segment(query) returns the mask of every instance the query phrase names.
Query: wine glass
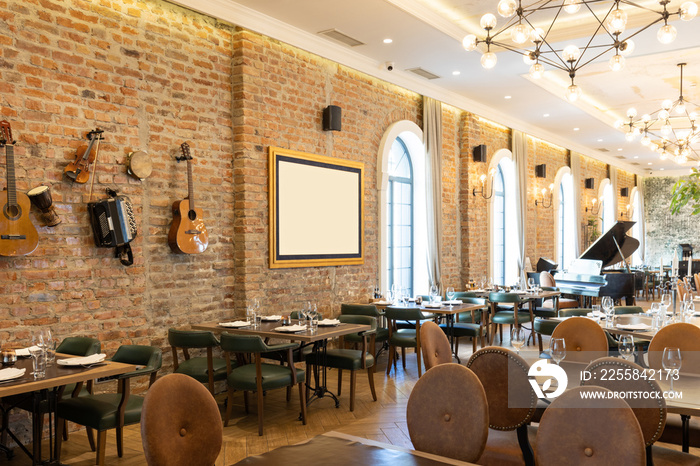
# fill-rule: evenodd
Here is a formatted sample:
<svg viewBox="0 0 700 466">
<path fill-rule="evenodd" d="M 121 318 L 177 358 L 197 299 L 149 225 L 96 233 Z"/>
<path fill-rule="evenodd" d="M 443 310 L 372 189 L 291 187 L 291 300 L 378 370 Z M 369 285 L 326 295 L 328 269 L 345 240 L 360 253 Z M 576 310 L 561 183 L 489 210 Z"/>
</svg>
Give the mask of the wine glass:
<svg viewBox="0 0 700 466">
<path fill-rule="evenodd" d="M 528 278 L 527 282 L 528 288 L 529 291 L 534 292 L 535 290 L 535 282 L 534 278 Z"/>
<path fill-rule="evenodd" d="M 627 360 L 629 356 L 633 354 L 634 350 L 634 343 L 632 335 L 621 335 L 618 347 L 619 352 L 623 357 L 623 358 Z"/>
<path fill-rule="evenodd" d="M 525 343 L 525 330 L 521 327 L 513 326 L 511 329 L 511 345 L 516 349 L 516 353 L 519 354 L 521 349 Z"/>
<path fill-rule="evenodd" d="M 252 305 L 256 314 L 256 316 L 260 314 L 259 307 L 260 309 L 260 302 L 259 298 L 255 297 L 257 298 L 253 298 L 252 303 Z"/>
<path fill-rule="evenodd" d="M 612 297 L 608 296 L 604 296 L 602 300 L 601 304 L 606 316 L 606 326 L 612 326 L 612 321 L 614 314 L 614 303 Z"/>
<path fill-rule="evenodd" d="M 671 294 L 666 291 L 666 290 L 662 293 L 661 297 L 660 306 L 664 308 L 664 315 L 668 314 L 668 308 L 670 307 L 672 300 Z"/>
<path fill-rule="evenodd" d="M 551 358 L 555 361 L 557 365 L 566 357 L 566 349 L 565 340 L 562 338 L 552 338 L 550 342 L 550 352 Z"/>
<path fill-rule="evenodd" d="M 430 286 L 429 294 L 430 296 L 430 301 L 431 303 L 435 303 L 437 301 L 437 297 L 439 293 L 439 289 L 437 285 L 434 284 Z"/>
<path fill-rule="evenodd" d="M 455 289 L 452 287 L 448 287 L 446 291 L 446 295 L 450 303 L 450 309 L 452 309 L 452 302 L 455 296 Z"/>
<path fill-rule="evenodd" d="M 310 302 L 306 302 L 308 303 L 304 304 L 299 312 L 299 325 L 305 325 L 306 323 L 307 316 L 310 305 Z"/>
<path fill-rule="evenodd" d="M 672 371 L 667 373 L 667 375 L 670 379 L 670 389 L 673 393 L 673 384 L 674 376 L 673 371 L 679 371 L 682 364 L 682 360 L 681 353 L 679 348 L 671 347 L 665 347 L 663 352 L 662 359 L 662 364 L 663 368 L 667 371 Z"/>
<path fill-rule="evenodd" d="M 315 303 L 310 305 L 309 309 L 307 311 L 307 316 L 309 320 L 309 330 L 313 333 L 316 329 L 318 315 L 317 306 Z"/>
</svg>

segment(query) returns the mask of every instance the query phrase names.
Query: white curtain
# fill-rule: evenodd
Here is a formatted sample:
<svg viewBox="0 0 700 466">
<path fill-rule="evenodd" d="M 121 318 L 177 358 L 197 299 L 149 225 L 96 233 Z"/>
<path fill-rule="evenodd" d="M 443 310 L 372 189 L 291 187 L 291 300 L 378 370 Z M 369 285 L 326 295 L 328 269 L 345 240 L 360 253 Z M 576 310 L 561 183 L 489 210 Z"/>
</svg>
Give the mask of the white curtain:
<svg viewBox="0 0 700 466">
<path fill-rule="evenodd" d="M 515 168 L 515 184 L 516 206 L 516 228 L 518 239 L 519 256 L 518 259 L 518 272 L 521 279 L 526 280 L 525 264 L 526 250 L 525 252 L 526 238 L 525 236 L 527 221 L 527 140 L 524 134 L 519 131 L 513 130 L 512 139 L 512 151 Z"/>
<path fill-rule="evenodd" d="M 618 219 L 618 194 L 617 171 L 617 167 L 610 166 L 609 170 L 610 176 L 610 180 L 612 188 L 612 193 L 613 209 L 614 217 L 613 222 L 608 228 L 612 227 L 612 226 Z"/>
<path fill-rule="evenodd" d="M 581 228 L 582 230 L 580 213 L 581 207 L 581 185 L 580 155 L 571 151 L 570 158 L 570 164 L 572 180 L 574 207 L 573 211 L 574 237 L 574 248 L 573 255 L 576 259 L 580 256 Z"/>
<path fill-rule="evenodd" d="M 426 154 L 426 184 L 427 200 L 426 204 L 427 216 L 428 270 L 431 284 L 436 284 L 442 292 L 441 275 L 442 217 L 441 151 L 442 139 L 442 123 L 441 102 L 425 96 L 423 102 L 423 108 L 424 126 L 423 131 Z"/>
<path fill-rule="evenodd" d="M 639 210 L 637 214 L 638 221 L 639 241 L 639 256 L 641 259 L 642 263 L 646 263 L 645 258 L 645 238 L 646 234 L 645 229 L 645 218 L 644 195 L 644 189 L 643 185 L 639 185 L 638 177 L 636 181 L 638 200 L 638 206 Z"/>
</svg>

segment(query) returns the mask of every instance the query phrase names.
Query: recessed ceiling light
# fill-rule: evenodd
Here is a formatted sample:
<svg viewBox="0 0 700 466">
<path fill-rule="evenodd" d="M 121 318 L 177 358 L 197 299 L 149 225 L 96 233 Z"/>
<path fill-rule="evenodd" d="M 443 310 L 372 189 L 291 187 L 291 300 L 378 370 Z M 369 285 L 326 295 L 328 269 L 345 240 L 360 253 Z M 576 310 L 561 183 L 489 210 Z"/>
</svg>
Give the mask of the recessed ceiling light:
<svg viewBox="0 0 700 466">
<path fill-rule="evenodd" d="M 652 162 L 648 162 L 648 165 L 652 165 Z"/>
<path fill-rule="evenodd" d="M 603 142 L 603 140 L 604 139 L 601 138 L 597 139 L 597 142 Z"/>
<path fill-rule="evenodd" d="M 639 158 L 639 156 L 635 156 L 632 158 L 637 159 Z"/>
<path fill-rule="evenodd" d="M 622 148 L 618 148 L 617 151 L 621 151 L 624 149 Z"/>
<path fill-rule="evenodd" d="M 508 95 L 507 95 L 503 97 L 507 100 L 512 98 L 512 96 Z"/>
<path fill-rule="evenodd" d="M 664 169 L 665 168 L 660 168 L 660 171 L 663 171 Z"/>
<path fill-rule="evenodd" d="M 461 72 L 459 71 L 454 71 L 453 70 L 452 75 L 456 76 L 461 74 Z"/>
<path fill-rule="evenodd" d="M 550 114 L 546 113 L 542 115 L 544 116 L 543 117 L 547 118 L 548 116 L 549 118 Z"/>
<path fill-rule="evenodd" d="M 393 42 L 393 40 L 389 38 L 387 38 L 383 40 L 384 45 L 385 44 L 389 44 Z"/>
<path fill-rule="evenodd" d="M 581 129 L 577 127 L 576 127 L 572 129 L 574 130 L 572 131 L 578 131 Z"/>
</svg>

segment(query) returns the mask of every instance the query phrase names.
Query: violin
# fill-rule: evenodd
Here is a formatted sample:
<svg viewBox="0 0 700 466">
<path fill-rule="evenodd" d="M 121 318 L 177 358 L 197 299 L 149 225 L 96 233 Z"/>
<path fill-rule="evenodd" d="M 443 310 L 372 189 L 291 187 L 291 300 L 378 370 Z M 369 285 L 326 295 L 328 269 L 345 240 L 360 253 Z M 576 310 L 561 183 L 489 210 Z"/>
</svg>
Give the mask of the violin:
<svg viewBox="0 0 700 466">
<path fill-rule="evenodd" d="M 75 182 L 83 184 L 87 182 L 90 176 L 89 169 L 89 165 L 95 161 L 99 148 L 99 141 L 104 138 L 102 136 L 103 130 L 97 128 L 87 134 L 86 138 L 90 141 L 89 144 L 80 146 L 77 150 L 75 160 L 67 165 L 64 170 L 65 175 Z M 93 152 L 93 145 L 95 148 Z"/>
</svg>

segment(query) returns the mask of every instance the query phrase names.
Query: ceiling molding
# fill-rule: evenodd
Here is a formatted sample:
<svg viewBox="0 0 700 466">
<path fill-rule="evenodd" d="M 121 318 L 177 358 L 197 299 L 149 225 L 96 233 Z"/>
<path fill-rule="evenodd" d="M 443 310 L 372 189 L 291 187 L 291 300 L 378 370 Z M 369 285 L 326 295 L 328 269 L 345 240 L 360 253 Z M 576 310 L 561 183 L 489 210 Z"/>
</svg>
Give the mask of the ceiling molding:
<svg viewBox="0 0 700 466">
<path fill-rule="evenodd" d="M 347 47 L 335 43 L 287 24 L 230 0 L 209 0 L 205 2 L 198 0 L 171 0 L 176 4 L 267 36 L 388 82 L 416 93 L 430 97 L 463 110 L 494 121 L 500 124 L 581 154 L 585 156 L 617 167 L 634 174 L 648 176 L 648 170 L 641 169 L 600 153 L 587 147 L 496 110 L 492 107 L 472 100 L 447 90 L 433 83 L 401 70 L 388 71 L 384 69 L 383 63 L 371 60 Z M 386 0 L 395 3 L 408 4 L 407 0 Z"/>
</svg>

